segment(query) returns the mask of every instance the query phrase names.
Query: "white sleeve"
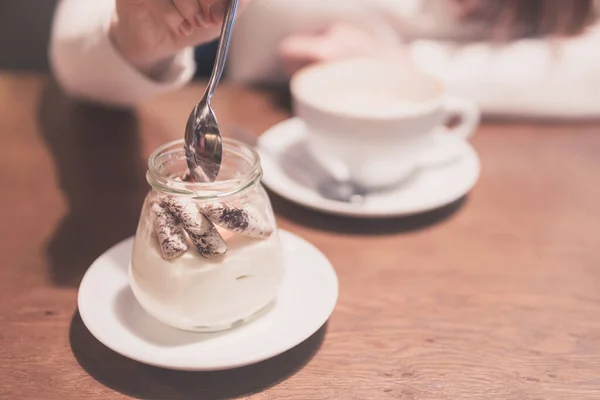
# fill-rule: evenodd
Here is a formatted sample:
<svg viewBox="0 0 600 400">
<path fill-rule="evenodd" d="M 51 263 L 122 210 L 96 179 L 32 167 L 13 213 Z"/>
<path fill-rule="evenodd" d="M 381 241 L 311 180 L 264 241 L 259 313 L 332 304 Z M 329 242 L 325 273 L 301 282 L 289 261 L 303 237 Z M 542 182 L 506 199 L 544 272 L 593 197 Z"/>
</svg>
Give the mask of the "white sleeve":
<svg viewBox="0 0 600 400">
<path fill-rule="evenodd" d="M 149 78 L 129 64 L 114 47 L 108 35 L 108 29 L 114 12 L 115 0 L 60 0 L 55 11 L 49 51 L 50 64 L 57 81 L 69 95 L 83 99 L 115 106 L 131 106 L 155 95 L 175 90 L 191 80 L 196 68 L 191 48 L 181 52 L 161 77 Z"/>
<path fill-rule="evenodd" d="M 580 37 L 553 41 L 536 39 L 521 40 L 501 46 L 482 43 L 457 46 L 433 41 L 417 41 L 410 45 L 409 53 L 417 66 L 444 81 L 452 93 L 468 97 L 478 103 L 485 114 L 503 116 L 576 118 L 600 117 L 600 33 L 600 29 L 595 28 Z"/>
</svg>

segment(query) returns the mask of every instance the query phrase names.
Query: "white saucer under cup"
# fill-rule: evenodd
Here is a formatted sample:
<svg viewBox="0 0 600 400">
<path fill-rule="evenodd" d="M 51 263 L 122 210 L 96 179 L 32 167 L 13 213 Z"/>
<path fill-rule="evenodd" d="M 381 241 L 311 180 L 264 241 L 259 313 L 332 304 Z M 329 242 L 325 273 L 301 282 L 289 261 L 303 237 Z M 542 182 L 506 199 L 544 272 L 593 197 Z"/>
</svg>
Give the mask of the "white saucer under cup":
<svg viewBox="0 0 600 400">
<path fill-rule="evenodd" d="M 127 239 L 108 250 L 91 265 L 81 282 L 78 298 L 78 305 L 81 318 L 88 329 L 100 342 L 121 355 L 146 364 L 169 369 L 195 371 L 225 370 L 253 364 L 276 356 L 298 345 L 318 331 L 325 323 L 333 311 L 338 297 L 338 281 L 335 272 L 326 257 L 310 243 L 286 231 L 280 231 L 286 266 L 285 276 L 276 301 L 256 319 L 234 329 L 216 333 L 196 333 L 183 331 L 167 326 L 148 315 L 137 302 L 129 286 L 127 269 L 130 261 L 133 239 Z"/>
<path fill-rule="evenodd" d="M 467 195 L 478 180 L 480 173 L 480 162 L 476 152 L 469 142 L 445 133 L 443 128 L 434 137 L 434 146 L 447 150 L 451 148 L 456 158 L 444 164 L 421 169 L 406 182 L 394 189 L 373 192 L 367 195 L 362 203 L 342 202 L 325 198 L 318 192 L 317 188 L 322 179 L 327 179 L 318 165 L 311 157 L 306 145 L 307 133 L 305 124 L 298 118 L 291 118 L 268 129 L 259 139 L 258 147 L 264 174 L 263 183 L 276 194 L 294 203 L 319 211 L 331 214 L 360 218 L 383 218 L 407 216 L 434 210 L 449 205 Z"/>
</svg>

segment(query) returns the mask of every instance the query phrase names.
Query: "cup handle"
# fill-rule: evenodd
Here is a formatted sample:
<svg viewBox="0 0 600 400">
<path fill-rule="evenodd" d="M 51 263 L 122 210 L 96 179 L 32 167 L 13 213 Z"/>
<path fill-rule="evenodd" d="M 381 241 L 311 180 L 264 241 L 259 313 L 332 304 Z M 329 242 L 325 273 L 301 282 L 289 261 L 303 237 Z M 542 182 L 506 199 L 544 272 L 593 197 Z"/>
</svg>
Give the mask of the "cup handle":
<svg viewBox="0 0 600 400">
<path fill-rule="evenodd" d="M 444 105 L 446 112 L 446 123 L 455 117 L 459 117 L 460 121 L 457 126 L 453 127 L 447 129 L 448 133 L 452 134 L 465 140 L 469 139 L 474 135 L 481 120 L 481 112 L 475 103 L 466 99 L 458 97 L 448 97 L 445 101 Z"/>
<path fill-rule="evenodd" d="M 481 114 L 477 106 L 472 102 L 462 98 L 454 97 L 450 97 L 445 100 L 444 106 L 446 115 L 444 123 L 449 122 L 452 118 L 459 117 L 460 121 L 457 126 L 444 128 L 443 131 L 436 134 L 430 148 L 421 156 L 418 165 L 421 168 L 430 168 L 452 162 L 461 157 L 463 153 L 463 147 L 460 142 L 468 139 L 473 136 L 476 131 L 481 119 Z M 442 140 L 445 135 L 451 135 L 453 140 Z"/>
</svg>

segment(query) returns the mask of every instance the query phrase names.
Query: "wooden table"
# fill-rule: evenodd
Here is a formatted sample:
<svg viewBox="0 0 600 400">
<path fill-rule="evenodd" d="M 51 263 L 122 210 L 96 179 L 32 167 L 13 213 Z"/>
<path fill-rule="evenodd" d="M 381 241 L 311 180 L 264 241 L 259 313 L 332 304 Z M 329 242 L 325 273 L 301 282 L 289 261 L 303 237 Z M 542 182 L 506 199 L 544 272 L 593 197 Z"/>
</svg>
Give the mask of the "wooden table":
<svg viewBox="0 0 600 400">
<path fill-rule="evenodd" d="M 182 135 L 183 123 L 201 88 L 197 85 L 143 105 L 134 113 L 82 106 L 64 97 L 46 76 L 0 74 L 0 200 L 0 399 L 114 399 L 132 397 L 151 399 L 215 399 L 250 396 L 254 399 L 553 399 L 600 399 L 600 124 L 484 124 L 474 142 L 483 162 L 482 178 L 468 199 L 436 212 L 400 220 L 358 221 L 319 215 L 272 196 L 280 226 L 310 240 L 330 258 L 339 275 L 341 291 L 338 305 L 328 324 L 300 346 L 274 359 L 239 370 L 210 373 L 184 373 L 161 370 L 133 362 L 108 350 L 86 330 L 76 310 L 77 285 L 92 260 L 113 244 L 134 233 L 140 205 L 147 188 L 144 178 L 146 158 L 154 147 Z M 220 119 L 258 132 L 289 116 L 282 99 L 266 91 L 225 87 L 220 90 L 216 109 Z"/>
</svg>

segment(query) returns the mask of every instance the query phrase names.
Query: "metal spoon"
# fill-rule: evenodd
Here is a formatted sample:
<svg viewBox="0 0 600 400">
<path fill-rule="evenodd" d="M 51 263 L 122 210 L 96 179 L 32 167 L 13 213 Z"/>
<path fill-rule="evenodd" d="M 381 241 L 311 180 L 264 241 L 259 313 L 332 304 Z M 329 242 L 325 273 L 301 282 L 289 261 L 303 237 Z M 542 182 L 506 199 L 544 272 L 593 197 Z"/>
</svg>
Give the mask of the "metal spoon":
<svg viewBox="0 0 600 400">
<path fill-rule="evenodd" d="M 222 140 L 217 119 L 211 107 L 210 102 L 222 75 L 224 69 L 239 0 L 229 0 L 222 28 L 215 62 L 211 76 L 202 99 L 193 109 L 187 122 L 184 139 L 187 162 L 191 175 L 199 182 L 211 182 L 215 181 L 220 170 L 222 159 Z"/>
<path fill-rule="evenodd" d="M 341 202 L 358 204 L 363 203 L 368 193 L 366 189 L 361 187 L 350 181 L 342 180 L 337 179 L 324 169 L 320 167 L 315 163 L 308 161 L 306 157 L 297 156 L 290 160 L 295 163 L 310 181 L 314 181 L 314 176 L 317 175 L 323 177 L 316 184 L 315 189 L 323 198 Z M 242 128 L 236 127 L 231 130 L 232 137 L 258 149 L 258 137 Z M 269 154 L 275 161 L 280 156 L 261 146 L 260 150 Z"/>
<path fill-rule="evenodd" d="M 316 188 L 320 195 L 324 198 L 337 201 L 358 204 L 363 203 L 368 192 L 367 190 L 357 185 L 350 181 L 341 181 L 334 178 L 321 180 L 317 185 Z"/>
</svg>

